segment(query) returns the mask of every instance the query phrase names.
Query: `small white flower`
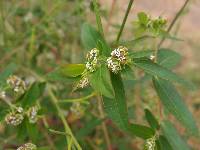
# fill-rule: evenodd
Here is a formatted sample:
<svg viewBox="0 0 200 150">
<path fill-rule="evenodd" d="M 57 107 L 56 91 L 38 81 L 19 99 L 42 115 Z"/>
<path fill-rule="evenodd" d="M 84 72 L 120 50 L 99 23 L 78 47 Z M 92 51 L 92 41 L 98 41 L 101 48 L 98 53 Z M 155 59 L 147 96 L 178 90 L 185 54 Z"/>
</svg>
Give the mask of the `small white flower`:
<svg viewBox="0 0 200 150">
<path fill-rule="evenodd" d="M 15 92 L 24 92 L 26 89 L 26 85 L 24 81 L 20 78 L 17 76 L 13 75 L 11 76 L 7 79 L 7 83 L 14 91 Z"/>
<path fill-rule="evenodd" d="M 79 82 L 76 87 L 77 88 L 83 88 L 89 85 L 89 79 L 87 77 L 83 77 Z"/>
<path fill-rule="evenodd" d="M 122 69 L 120 63 L 117 59 L 110 57 L 107 59 L 107 65 L 110 70 L 114 73 L 117 73 Z"/>
<path fill-rule="evenodd" d="M 150 60 L 154 60 L 155 58 L 154 54 L 153 56 L 152 54 L 150 57 Z"/>
<path fill-rule="evenodd" d="M 97 58 L 99 54 L 99 50 L 96 48 L 94 48 L 88 52 L 86 58 L 90 61 L 94 60 L 92 59 L 97 59 Z"/>
<path fill-rule="evenodd" d="M 36 150 L 37 149 L 36 145 L 35 145 L 31 143 L 27 143 L 23 145 L 16 149 L 19 150 Z"/>
<path fill-rule="evenodd" d="M 38 119 L 38 118 L 37 114 L 39 109 L 37 106 L 33 106 L 29 108 L 27 112 L 27 115 L 30 123 L 36 123 Z"/>
<path fill-rule="evenodd" d="M 21 107 L 17 107 L 16 109 L 18 113 L 23 113 L 23 108 Z"/>
<path fill-rule="evenodd" d="M 6 96 L 6 92 L 5 91 L 1 91 L 0 94 L 0 98 L 3 98 L 3 100 Z"/>
<path fill-rule="evenodd" d="M 156 141 L 155 143 L 156 139 L 156 136 L 153 136 L 153 137 L 146 140 L 145 146 L 146 150 L 155 150 Z"/>
<path fill-rule="evenodd" d="M 25 117 L 21 114 L 14 112 L 10 112 L 12 113 L 7 114 L 5 118 L 5 122 L 9 125 L 17 126 L 17 125 L 21 124 L 24 118 Z"/>
</svg>

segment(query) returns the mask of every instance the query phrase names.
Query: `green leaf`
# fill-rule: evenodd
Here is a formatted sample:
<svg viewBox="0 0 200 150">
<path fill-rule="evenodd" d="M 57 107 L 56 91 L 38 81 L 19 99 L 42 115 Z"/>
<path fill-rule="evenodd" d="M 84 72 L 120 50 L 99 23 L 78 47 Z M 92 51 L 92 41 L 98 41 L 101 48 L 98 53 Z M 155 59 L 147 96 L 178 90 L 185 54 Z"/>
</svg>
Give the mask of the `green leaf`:
<svg viewBox="0 0 200 150">
<path fill-rule="evenodd" d="M 160 150 L 173 150 L 172 146 L 170 144 L 166 138 L 162 135 L 160 135 L 158 141 L 158 143 L 155 143 L 159 145 L 158 148 L 159 146 Z"/>
<path fill-rule="evenodd" d="M 149 124 L 154 130 L 158 130 L 159 128 L 159 124 L 157 120 L 151 112 L 147 109 L 145 109 L 145 116 Z"/>
<path fill-rule="evenodd" d="M 108 117 L 112 119 L 112 120 L 120 129 L 125 131 L 130 134 L 146 139 L 151 137 L 154 135 L 154 131 L 150 128 L 142 125 L 134 124 L 130 124 L 128 120 L 128 115 L 126 101 L 125 93 L 123 83 L 120 75 L 118 74 L 113 74 L 112 72 L 111 76 L 111 80 L 114 90 L 115 99 L 106 98 L 106 97 L 103 98 L 103 102 L 105 110 L 108 115 Z"/>
<path fill-rule="evenodd" d="M 133 60 L 139 58 L 144 58 L 144 57 L 148 58 L 155 52 L 152 50 L 141 50 L 143 51 L 129 52 L 130 59 L 131 57 Z"/>
<path fill-rule="evenodd" d="M 45 87 L 46 84 L 43 82 L 34 82 L 28 90 L 24 95 L 21 100 L 22 101 L 20 101 L 23 107 L 27 107 L 35 104 L 36 100 L 41 97 L 44 91 Z"/>
<path fill-rule="evenodd" d="M 148 23 L 149 19 L 146 13 L 142 12 L 141 12 L 137 14 L 139 21 L 141 24 L 146 25 Z"/>
<path fill-rule="evenodd" d="M 36 142 L 38 138 L 38 133 L 37 124 L 33 124 L 29 123 L 28 118 L 25 118 L 27 132 L 30 139 L 34 142 Z"/>
<path fill-rule="evenodd" d="M 114 89 L 114 93 L 115 97 L 114 99 L 111 99 L 104 97 L 104 99 L 103 99 L 105 111 L 106 111 L 108 115 L 119 128 L 123 130 L 127 130 L 128 124 L 128 115 L 126 103 L 125 93 L 124 88 L 121 77 L 120 75 L 111 73 L 111 79 L 112 85 Z"/>
<path fill-rule="evenodd" d="M 173 125 L 168 121 L 164 121 L 161 125 L 161 129 L 162 129 L 164 135 L 169 142 L 170 144 L 173 148 L 173 150 L 190 150 L 190 149 L 184 140 L 182 139 L 177 131 Z"/>
<path fill-rule="evenodd" d="M 166 49 L 162 48 L 164 49 L 159 49 L 158 54 L 158 63 L 162 66 L 167 68 L 170 69 L 174 67 L 179 63 L 180 63 L 181 57 L 179 53 L 178 55 L 178 53 L 174 51 L 169 49 Z"/>
<path fill-rule="evenodd" d="M 75 77 L 69 77 L 63 74 L 60 67 L 59 67 L 54 70 L 50 72 L 46 75 L 46 79 L 49 81 L 58 81 L 68 83 L 72 83 L 81 79 L 80 78 L 79 76 Z"/>
<path fill-rule="evenodd" d="M 88 124 L 85 124 L 84 128 L 83 126 L 78 132 L 77 130 L 77 136 L 75 137 L 79 138 L 83 138 L 84 137 L 93 131 L 94 128 L 102 123 L 103 119 L 99 119 L 95 118 L 90 121 L 86 123 Z"/>
<path fill-rule="evenodd" d="M 84 23 L 82 27 L 81 33 L 81 37 L 82 43 L 85 48 L 85 49 L 89 50 L 95 48 L 97 44 L 98 41 L 103 41 L 103 39 L 100 33 L 93 27 L 89 24 L 88 23 Z"/>
<path fill-rule="evenodd" d="M 183 101 L 182 98 L 176 90 L 174 86 L 168 81 L 162 79 L 154 78 L 153 80 L 154 86 L 159 97 L 165 108 L 175 116 L 192 134 L 197 135 L 198 135 L 198 129 L 196 125 L 195 121 L 192 115 Z"/>
<path fill-rule="evenodd" d="M 97 69 L 94 73 L 90 74 L 89 78 L 91 86 L 98 92 L 107 97 L 112 98 L 114 97 L 113 90 L 110 79 L 110 75 L 109 71 L 105 65 L 102 65 L 101 67 Z"/>
<path fill-rule="evenodd" d="M 0 84 L 4 84 L 5 83 L 7 78 L 14 73 L 17 69 L 17 65 L 13 63 L 9 63 L 11 64 L 8 64 L 5 68 L 0 74 Z"/>
<path fill-rule="evenodd" d="M 189 82 L 180 77 L 166 68 L 163 67 L 158 64 L 146 59 L 138 59 L 134 61 L 133 62 L 136 67 L 137 65 L 137 67 L 142 69 L 147 73 L 153 76 L 156 76 L 160 78 L 168 80 L 173 82 L 177 82 L 181 84 L 186 86 L 187 88 L 191 88 L 195 89 L 194 88 L 193 84 L 192 84 Z"/>
<path fill-rule="evenodd" d="M 83 64 L 67 64 L 60 66 L 60 71 L 64 76 L 71 77 L 76 77 L 82 74 L 85 69 L 85 65 Z"/>
<path fill-rule="evenodd" d="M 138 137 L 145 139 L 151 138 L 155 133 L 151 128 L 141 125 L 135 124 L 130 124 L 129 129 L 129 130 L 131 133 L 132 134 Z"/>
</svg>

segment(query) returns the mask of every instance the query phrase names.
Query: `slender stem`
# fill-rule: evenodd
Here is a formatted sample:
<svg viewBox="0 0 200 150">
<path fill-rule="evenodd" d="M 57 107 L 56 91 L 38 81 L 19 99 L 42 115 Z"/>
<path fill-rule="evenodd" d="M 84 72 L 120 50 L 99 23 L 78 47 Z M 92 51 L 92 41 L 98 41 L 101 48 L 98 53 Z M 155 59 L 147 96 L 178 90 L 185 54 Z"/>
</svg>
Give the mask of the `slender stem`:
<svg viewBox="0 0 200 150">
<path fill-rule="evenodd" d="M 92 93 L 91 94 L 81 98 L 74 99 L 70 99 L 60 100 L 59 103 L 63 103 L 74 102 L 84 102 L 86 100 L 90 99 L 90 98 L 95 96 L 97 94 L 94 92 Z"/>
<path fill-rule="evenodd" d="M 65 130 L 65 132 L 69 134 L 71 137 L 73 141 L 73 142 L 77 148 L 78 150 L 82 150 L 82 149 L 78 142 L 74 136 L 65 118 L 65 117 L 62 112 L 57 102 L 58 102 L 58 100 L 54 94 L 50 87 L 48 87 L 48 93 L 51 98 L 52 102 L 55 106 L 58 112 L 58 114 L 63 123 Z M 71 141 L 70 140 L 70 137 L 66 135 L 67 142 Z"/>
<path fill-rule="evenodd" d="M 177 13 L 176 15 L 169 26 L 167 30 L 167 33 L 169 33 L 176 22 L 181 15 L 182 13 L 185 9 L 190 0 L 186 0 L 185 2 Z M 158 49 L 159 49 L 165 40 L 166 39 L 164 36 L 158 45 Z"/>
<path fill-rule="evenodd" d="M 50 97 L 50 99 L 56 108 L 56 109 L 61 120 L 64 126 L 64 127 L 66 134 L 65 136 L 68 143 L 69 142 L 71 137 L 72 140 L 74 145 L 76 146 L 77 150 L 82 150 L 82 149 L 75 137 L 72 132 L 66 120 L 65 116 L 64 116 L 60 107 L 58 104 L 58 100 L 59 101 L 55 95 L 54 94 L 52 90 L 52 87 L 49 85 L 47 85 L 47 92 Z M 34 72 L 32 70 L 30 73 L 34 76 L 39 80 L 41 81 L 45 81 L 45 79 Z M 26 71 L 30 69 L 24 69 Z"/>
<path fill-rule="evenodd" d="M 96 20 L 99 32 L 103 35 L 101 36 L 104 36 L 102 23 L 101 20 L 99 8 L 97 2 L 97 0 L 93 0 L 94 9 L 96 17 Z"/>
<path fill-rule="evenodd" d="M 135 0 L 130 0 L 125 14 L 122 24 L 120 28 L 120 30 L 117 36 L 116 43 L 118 44 L 120 38 L 122 34 L 126 21 L 131 8 L 134 1 Z"/>
<path fill-rule="evenodd" d="M 112 150 L 112 147 L 108 132 L 105 122 L 102 122 L 102 129 L 105 137 L 106 145 L 107 143 L 108 150 Z M 100 115 L 100 116 L 102 119 L 105 118 L 104 112 L 102 106 L 102 99 L 101 95 L 99 95 L 97 96 L 98 102 L 98 107 Z"/>
</svg>

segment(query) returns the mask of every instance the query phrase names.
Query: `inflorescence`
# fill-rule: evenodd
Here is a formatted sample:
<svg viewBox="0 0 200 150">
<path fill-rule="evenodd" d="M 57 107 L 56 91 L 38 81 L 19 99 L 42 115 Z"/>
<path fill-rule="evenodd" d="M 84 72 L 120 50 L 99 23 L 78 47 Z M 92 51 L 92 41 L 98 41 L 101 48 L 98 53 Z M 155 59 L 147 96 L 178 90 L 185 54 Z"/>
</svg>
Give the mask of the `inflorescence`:
<svg viewBox="0 0 200 150">
<path fill-rule="evenodd" d="M 116 73 L 117 73 L 123 69 L 124 65 L 125 65 L 129 62 L 128 55 L 128 50 L 127 48 L 123 46 L 119 46 L 119 47 L 111 52 L 111 57 L 108 57 L 107 60 L 107 65 L 111 72 Z"/>
<path fill-rule="evenodd" d="M 23 145 L 16 149 L 19 150 L 36 150 L 37 148 L 35 144 L 29 143 L 27 143 Z"/>
</svg>

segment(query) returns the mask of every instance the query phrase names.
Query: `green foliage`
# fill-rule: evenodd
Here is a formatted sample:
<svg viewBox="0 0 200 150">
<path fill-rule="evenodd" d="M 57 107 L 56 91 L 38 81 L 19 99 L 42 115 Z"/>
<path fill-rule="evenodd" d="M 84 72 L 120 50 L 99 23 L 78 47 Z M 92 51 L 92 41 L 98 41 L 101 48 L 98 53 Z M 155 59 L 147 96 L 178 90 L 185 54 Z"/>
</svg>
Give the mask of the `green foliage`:
<svg viewBox="0 0 200 150">
<path fill-rule="evenodd" d="M 43 92 L 44 92 L 46 83 L 44 82 L 37 82 L 33 83 L 26 93 L 23 95 L 24 96 L 20 98 L 20 102 L 24 108 L 27 107 L 34 105 L 38 99 L 42 96 Z"/>
<path fill-rule="evenodd" d="M 134 33 L 129 33 L 132 39 L 120 41 L 132 5 L 134 0 L 129 1 L 121 26 L 110 22 L 112 12 L 102 11 L 101 3 L 97 0 L 89 2 L 83 0 L 69 1 L 49 1 L 47 6 L 46 1 L 8 2 L 4 0 L 0 4 L 0 31 L 0 49 L 2 49 L 1 58 L 0 89 L 0 149 L 15 148 L 26 142 L 33 142 L 41 150 L 65 150 L 122 149 L 137 149 L 143 147 L 156 150 L 189 150 L 186 140 L 193 136 L 199 137 L 198 128 L 192 114 L 172 83 L 178 83 L 193 89 L 193 84 L 187 81 L 171 70 L 181 64 L 181 55 L 170 47 L 162 48 L 162 44 L 167 38 L 176 41 L 182 41 L 169 33 L 177 18 L 178 14 L 167 29 L 167 21 L 161 17 L 154 18 L 143 12 L 137 13 L 137 19 L 134 23 Z M 182 133 L 184 140 L 173 125 L 177 122 L 167 114 L 171 114 L 192 134 Z M 15 125 L 18 119 L 14 113 L 22 115 L 20 124 Z M 119 29 L 115 42 L 113 38 L 114 28 Z M 8 81 L 8 77 L 15 74 L 16 76 Z M 20 85 L 24 86 L 23 91 L 19 92 Z M 157 97 L 152 94 L 154 89 L 157 93 Z M 36 122 L 29 122 L 36 117 Z M 97 29 L 94 26 L 95 16 Z M 101 17 L 105 18 L 102 24 Z M 89 17 L 90 23 L 85 19 Z M 17 75 L 23 76 L 21 80 Z M 154 87 L 150 82 L 152 78 Z M 162 102 L 162 107 L 157 98 Z M 94 15 L 90 16 L 91 10 Z M 134 138 L 138 138 L 136 143 Z"/>
<path fill-rule="evenodd" d="M 173 85 L 168 81 L 162 79 L 154 78 L 153 81 L 156 91 L 161 101 L 167 110 L 171 113 L 188 129 L 193 134 L 198 135 L 198 130 L 195 122 L 192 116 L 184 102 L 181 97 L 178 93 Z"/>
<path fill-rule="evenodd" d="M 174 150 L 190 150 L 190 149 L 186 143 L 180 136 L 174 126 L 168 121 L 164 121 L 161 126 L 163 133 L 166 138 L 167 139 Z M 169 146 L 167 145 L 169 144 L 165 145 L 165 146 Z"/>
<path fill-rule="evenodd" d="M 154 130 L 158 130 L 160 126 L 157 120 L 153 114 L 147 109 L 145 109 L 145 116 L 149 124 Z"/>
</svg>

